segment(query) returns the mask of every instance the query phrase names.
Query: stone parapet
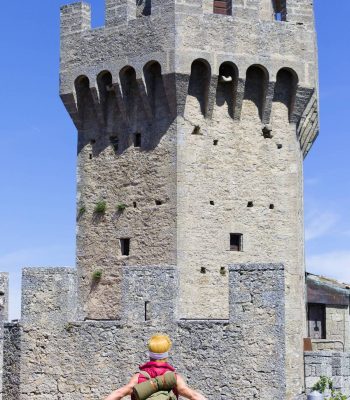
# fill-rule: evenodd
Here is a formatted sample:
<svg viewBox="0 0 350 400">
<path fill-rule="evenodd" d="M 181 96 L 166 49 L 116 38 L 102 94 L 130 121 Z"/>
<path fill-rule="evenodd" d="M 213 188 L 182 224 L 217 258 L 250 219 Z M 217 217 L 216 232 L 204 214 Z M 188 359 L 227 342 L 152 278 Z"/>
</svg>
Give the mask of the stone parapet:
<svg viewBox="0 0 350 400">
<path fill-rule="evenodd" d="M 33 325 L 42 326 L 59 324 L 63 321 L 76 320 L 76 301 L 77 295 L 76 274 L 76 270 L 72 268 L 24 268 L 22 275 L 22 309 L 21 322 L 26 325 Z"/>
<path fill-rule="evenodd" d="M 35 398 L 49 400 L 55 400 L 61 396 L 68 400 L 100 399 L 119 386 L 125 384 L 141 363 L 147 359 L 146 343 L 149 336 L 158 331 L 166 332 L 172 337 L 174 344 L 170 360 L 186 378 L 189 384 L 213 400 L 232 399 L 258 399 L 262 400 L 281 399 L 285 397 L 285 372 L 284 368 L 285 338 L 283 327 L 284 309 L 284 271 L 281 265 L 242 265 L 230 266 L 230 301 L 232 313 L 229 320 L 179 320 L 176 313 L 178 298 L 178 269 L 172 266 L 124 267 L 123 272 L 123 315 L 120 321 L 77 321 L 73 311 L 76 303 L 72 292 L 76 289 L 75 274 L 72 269 L 37 269 L 24 271 L 24 294 L 23 321 L 19 324 L 6 324 L 5 331 L 4 399 L 9 400 L 27 400 Z"/>
</svg>

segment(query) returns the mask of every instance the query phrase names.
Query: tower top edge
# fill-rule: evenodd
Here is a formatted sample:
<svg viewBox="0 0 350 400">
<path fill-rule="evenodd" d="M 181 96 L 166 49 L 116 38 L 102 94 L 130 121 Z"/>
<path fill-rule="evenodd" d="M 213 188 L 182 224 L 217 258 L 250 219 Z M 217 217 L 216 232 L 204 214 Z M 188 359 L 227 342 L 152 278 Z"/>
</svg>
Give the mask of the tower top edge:
<svg viewBox="0 0 350 400">
<path fill-rule="evenodd" d="M 216 11 L 214 0 L 193 0 L 189 3 L 175 0 L 150 0 L 143 3 L 149 5 L 142 8 L 137 4 L 136 0 L 105 0 L 105 24 L 93 29 L 118 28 L 143 21 L 149 17 L 156 17 L 166 20 L 168 16 L 181 15 L 189 17 L 204 16 L 214 21 L 218 20 L 224 25 L 229 24 L 237 20 L 242 20 L 251 22 L 253 20 L 269 25 L 277 29 L 284 29 L 289 26 L 298 25 L 301 29 L 305 28 L 314 30 L 314 17 L 313 4 L 304 0 L 297 0 L 304 5 L 297 4 L 296 0 L 289 0 L 287 4 L 291 5 L 285 10 L 285 19 L 279 19 L 280 13 L 270 12 L 266 12 L 264 4 L 267 0 L 252 0 L 249 7 L 236 0 L 227 0 L 231 5 L 227 14 L 223 14 Z M 61 6 L 61 36 L 87 31 L 92 29 L 91 18 L 91 6 L 89 2 L 81 1 Z"/>
</svg>

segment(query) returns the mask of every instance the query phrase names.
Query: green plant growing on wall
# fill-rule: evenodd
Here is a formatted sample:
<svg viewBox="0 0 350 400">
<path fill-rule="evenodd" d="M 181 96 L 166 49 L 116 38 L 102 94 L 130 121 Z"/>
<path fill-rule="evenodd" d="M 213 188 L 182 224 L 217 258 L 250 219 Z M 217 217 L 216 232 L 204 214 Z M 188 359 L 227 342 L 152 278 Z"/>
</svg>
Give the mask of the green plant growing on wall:
<svg viewBox="0 0 350 400">
<path fill-rule="evenodd" d="M 80 218 L 84 215 L 86 211 L 86 208 L 83 204 L 78 210 L 78 218 Z"/>
<path fill-rule="evenodd" d="M 335 391 L 332 379 L 325 376 L 321 376 L 318 382 L 313 386 L 312 390 L 317 391 L 322 394 L 326 392 L 325 391 L 329 389 L 331 392 L 331 396 L 327 398 L 329 399 L 327 400 L 347 400 L 348 397 L 340 392 Z"/>
<path fill-rule="evenodd" d="M 101 201 L 97 203 L 95 207 L 95 210 L 94 210 L 96 214 L 104 214 L 106 212 L 107 206 L 106 202 L 105 201 Z"/>
<path fill-rule="evenodd" d="M 93 272 L 92 277 L 93 281 L 95 282 L 101 280 L 103 273 L 101 270 L 97 270 Z"/>
<path fill-rule="evenodd" d="M 335 392 L 333 389 L 332 392 L 330 399 L 329 397 L 329 400 L 347 400 L 348 398 L 348 397 L 340 392 Z"/>
<path fill-rule="evenodd" d="M 313 387 L 312 390 L 317 391 L 320 393 L 326 393 L 324 392 L 328 389 L 331 389 L 331 391 L 333 387 L 333 383 L 331 379 L 325 376 L 321 376 L 320 378 Z"/>
<path fill-rule="evenodd" d="M 123 212 L 127 207 L 128 206 L 124 203 L 118 203 L 116 207 L 119 212 Z"/>
</svg>

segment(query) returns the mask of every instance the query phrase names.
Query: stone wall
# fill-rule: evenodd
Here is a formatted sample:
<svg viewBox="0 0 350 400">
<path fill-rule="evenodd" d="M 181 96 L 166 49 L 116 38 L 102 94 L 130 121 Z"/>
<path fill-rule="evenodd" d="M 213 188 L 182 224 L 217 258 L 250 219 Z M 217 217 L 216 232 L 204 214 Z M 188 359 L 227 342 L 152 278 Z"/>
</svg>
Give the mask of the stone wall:
<svg viewBox="0 0 350 400">
<path fill-rule="evenodd" d="M 3 389 L 3 400 L 19 400 L 20 398 L 21 381 L 20 377 L 21 361 L 21 326 L 17 323 L 13 323 L 4 325 L 4 350 L 2 359 L 3 363 L 3 373 L 1 382 Z"/>
<path fill-rule="evenodd" d="M 4 324 L 8 319 L 8 311 L 9 289 L 9 278 L 8 273 L 0 273 L 0 400 L 2 400 L 3 396 L 3 373 L 4 369 L 3 365 L 4 355 L 4 346 L 7 347 L 4 343 L 5 340 L 4 335 L 5 335 L 4 328 Z"/>
<path fill-rule="evenodd" d="M 335 389 L 341 391 L 348 396 L 350 396 L 350 353 L 346 352 L 331 352 L 327 351 L 321 352 L 305 352 L 305 378 L 306 388 L 308 392 L 310 392 L 314 384 L 319 380 L 320 376 L 327 376 L 333 380 Z"/>
<path fill-rule="evenodd" d="M 165 331 L 174 339 L 174 346 L 170 360 L 184 376 L 191 386 L 201 391 L 210 399 L 255 399 L 266 400 L 285 398 L 284 274 L 282 265 L 262 265 L 236 265 L 230 267 L 230 317 L 226 320 L 178 320 L 177 315 L 178 285 L 178 270 L 173 267 L 127 267 L 123 269 L 122 299 L 124 312 L 119 321 L 76 321 L 70 319 L 77 305 L 67 293 L 71 292 L 73 270 L 54 269 L 50 270 L 28 269 L 24 270 L 24 303 L 32 304 L 31 308 L 24 307 L 23 323 L 19 325 L 6 325 L 6 350 L 4 400 L 59 400 L 99 400 L 120 385 L 126 383 L 139 364 L 147 359 L 146 345 L 148 337 L 156 331 Z M 36 320 L 31 317 L 36 313 L 42 316 Z M 145 314 L 146 301 L 148 305 L 149 314 Z M 51 299 L 48 303 L 45 294 Z M 55 318 L 59 314 L 63 318 Z"/>
<path fill-rule="evenodd" d="M 326 338 L 329 340 L 342 342 L 344 346 L 343 351 L 349 351 L 350 341 L 350 326 L 349 311 L 349 307 L 345 306 L 336 306 L 326 305 Z"/>
</svg>

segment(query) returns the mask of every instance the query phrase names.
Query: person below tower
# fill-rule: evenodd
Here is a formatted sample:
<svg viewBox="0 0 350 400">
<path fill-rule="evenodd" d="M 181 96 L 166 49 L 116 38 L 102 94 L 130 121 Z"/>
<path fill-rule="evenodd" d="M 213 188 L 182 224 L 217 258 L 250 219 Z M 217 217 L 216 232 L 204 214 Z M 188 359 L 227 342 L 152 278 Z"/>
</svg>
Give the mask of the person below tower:
<svg viewBox="0 0 350 400">
<path fill-rule="evenodd" d="M 190 400 L 207 400 L 203 395 L 189 388 L 182 377 L 176 373 L 175 369 L 168 362 L 169 352 L 172 346 L 169 336 L 162 334 L 156 334 L 151 337 L 148 343 L 150 361 L 139 367 L 140 373 L 135 374 L 131 379 L 128 384 L 118 389 L 109 395 L 105 400 L 120 400 L 127 396 L 131 396 L 132 400 L 160 399 L 169 400 L 177 399 L 182 396 Z"/>
</svg>

